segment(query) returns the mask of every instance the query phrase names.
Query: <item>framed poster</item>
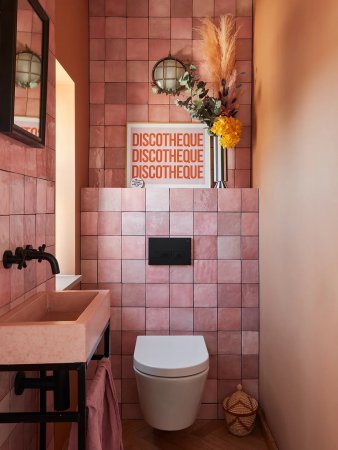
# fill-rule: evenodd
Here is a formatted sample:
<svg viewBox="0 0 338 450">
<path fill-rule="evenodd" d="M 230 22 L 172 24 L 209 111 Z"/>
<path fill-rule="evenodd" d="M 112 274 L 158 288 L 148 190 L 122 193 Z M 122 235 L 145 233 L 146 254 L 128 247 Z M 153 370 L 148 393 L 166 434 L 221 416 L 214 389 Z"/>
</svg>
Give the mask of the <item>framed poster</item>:
<svg viewBox="0 0 338 450">
<path fill-rule="evenodd" d="M 127 186 L 130 187 L 131 179 L 136 178 L 141 178 L 147 187 L 155 186 L 160 187 L 193 187 L 210 188 L 210 168 L 209 164 L 210 146 L 210 137 L 204 124 L 175 123 L 127 123 Z"/>
</svg>

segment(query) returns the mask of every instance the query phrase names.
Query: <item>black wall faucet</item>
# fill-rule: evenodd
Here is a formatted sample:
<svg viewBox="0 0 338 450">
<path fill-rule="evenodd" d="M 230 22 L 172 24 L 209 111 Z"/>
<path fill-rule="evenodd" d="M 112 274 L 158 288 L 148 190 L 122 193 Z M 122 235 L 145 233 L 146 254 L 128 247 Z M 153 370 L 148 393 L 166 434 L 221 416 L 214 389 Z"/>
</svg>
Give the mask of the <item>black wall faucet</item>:
<svg viewBox="0 0 338 450">
<path fill-rule="evenodd" d="M 50 253 L 45 252 L 46 245 L 44 244 L 37 248 L 39 249 L 35 249 L 30 245 L 26 245 L 25 249 L 24 247 L 17 247 L 14 254 L 13 254 L 11 250 L 6 250 L 3 255 L 3 266 L 6 268 L 10 268 L 13 264 L 17 264 L 19 270 L 27 267 L 26 261 L 29 261 L 35 259 L 39 262 L 45 260 L 49 262 L 51 267 L 52 273 L 55 274 L 60 273 L 58 262 L 54 255 Z"/>
</svg>

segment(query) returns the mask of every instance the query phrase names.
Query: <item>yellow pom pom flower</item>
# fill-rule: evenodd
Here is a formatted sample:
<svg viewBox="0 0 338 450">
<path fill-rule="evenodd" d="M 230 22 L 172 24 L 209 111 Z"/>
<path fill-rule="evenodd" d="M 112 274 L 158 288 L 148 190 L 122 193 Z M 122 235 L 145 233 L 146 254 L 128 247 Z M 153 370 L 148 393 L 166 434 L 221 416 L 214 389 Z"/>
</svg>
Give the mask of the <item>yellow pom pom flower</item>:
<svg viewBox="0 0 338 450">
<path fill-rule="evenodd" d="M 219 116 L 215 121 L 210 131 L 216 135 L 221 137 L 220 142 L 221 146 L 225 148 L 231 148 L 236 146 L 239 142 L 241 137 L 242 129 L 242 125 L 241 121 L 233 117 Z"/>
</svg>

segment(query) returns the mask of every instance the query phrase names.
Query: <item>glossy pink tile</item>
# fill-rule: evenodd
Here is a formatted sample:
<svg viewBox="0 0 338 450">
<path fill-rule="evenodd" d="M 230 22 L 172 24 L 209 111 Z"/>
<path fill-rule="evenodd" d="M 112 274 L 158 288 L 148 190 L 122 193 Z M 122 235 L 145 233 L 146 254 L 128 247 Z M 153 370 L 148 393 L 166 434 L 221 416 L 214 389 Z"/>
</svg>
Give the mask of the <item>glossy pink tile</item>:
<svg viewBox="0 0 338 450">
<path fill-rule="evenodd" d="M 148 96 L 148 84 L 145 82 L 135 82 L 131 81 L 133 82 L 128 82 L 127 91 L 127 104 L 143 105 L 147 102 Z"/>
<path fill-rule="evenodd" d="M 193 288 L 193 284 L 170 284 L 170 307 L 193 307 L 193 297 L 194 293 Z"/>
<path fill-rule="evenodd" d="M 127 27 L 127 23 L 126 18 L 122 17 L 107 17 L 106 19 L 105 30 L 105 37 L 108 38 L 124 38 L 126 37 Z"/>
<path fill-rule="evenodd" d="M 237 212 L 241 210 L 241 190 L 239 189 L 222 189 L 218 191 L 218 210 L 224 212 Z"/>
<path fill-rule="evenodd" d="M 130 38 L 148 38 L 148 18 L 140 18 L 128 17 L 127 20 L 127 37 Z"/>
<path fill-rule="evenodd" d="M 169 308 L 146 308 L 146 330 L 165 331 L 169 330 Z"/>
<path fill-rule="evenodd" d="M 96 212 L 82 212 L 81 215 L 81 234 L 84 235 L 97 235 L 98 229 L 98 213 Z"/>
<path fill-rule="evenodd" d="M 97 259 L 98 254 L 97 245 L 97 236 L 82 236 L 81 239 L 81 259 Z"/>
<path fill-rule="evenodd" d="M 194 331 L 217 331 L 217 308 L 212 308 L 206 307 L 202 308 L 198 308 L 194 307 Z"/>
<path fill-rule="evenodd" d="M 122 306 L 139 306 L 137 307 L 145 306 L 145 284 L 139 284 L 135 283 L 131 284 L 124 283 L 123 285 L 122 283 Z"/>
<path fill-rule="evenodd" d="M 241 307 L 241 290 L 242 284 L 218 284 L 218 307 Z"/>
<path fill-rule="evenodd" d="M 99 211 L 120 211 L 121 209 L 121 189 L 111 188 L 102 188 L 104 189 L 99 189 L 99 193 L 98 208 Z"/>
<path fill-rule="evenodd" d="M 251 354 L 258 354 L 259 352 L 259 333 L 256 331 L 242 331 L 242 353 L 246 355 Z"/>
<path fill-rule="evenodd" d="M 123 189 L 122 190 L 122 211 L 144 211 L 145 209 L 145 189 L 125 188 Z"/>
<path fill-rule="evenodd" d="M 25 183 L 24 176 L 19 174 L 11 173 L 9 177 L 10 186 L 9 199 L 9 210 L 10 214 L 24 214 L 24 197 Z M 37 199 L 41 201 L 41 205 L 37 204 L 37 208 L 38 212 L 46 212 L 46 180 L 40 180 L 39 178 L 37 185 Z"/>
<path fill-rule="evenodd" d="M 147 263 L 146 268 L 146 283 L 169 283 L 169 266 L 160 266 L 148 265 Z"/>
<path fill-rule="evenodd" d="M 242 301 L 243 307 L 258 307 L 259 305 L 259 285 L 257 284 L 243 284 L 242 287 Z"/>
<path fill-rule="evenodd" d="M 148 105 L 127 105 L 127 118 L 128 122 L 147 122 L 148 120 Z"/>
<path fill-rule="evenodd" d="M 245 283 L 259 283 L 259 268 L 258 261 L 256 260 L 243 260 L 242 263 L 242 282 Z"/>
<path fill-rule="evenodd" d="M 120 61 L 117 63 L 115 63 L 118 68 L 121 64 L 126 59 L 127 51 L 127 39 L 120 39 L 114 38 L 116 39 L 106 39 L 105 56 L 105 61 L 106 59 L 105 65 L 106 67 L 107 61 Z M 92 80 L 95 81 L 103 81 L 101 80 Z M 125 81 L 125 79 L 121 81 Z"/>
<path fill-rule="evenodd" d="M 105 125 L 124 125 L 126 121 L 127 108 L 126 105 L 115 105 L 107 104 L 109 105 L 105 105 L 104 112 L 104 117 Z"/>
<path fill-rule="evenodd" d="M 259 309 L 257 308 L 243 308 L 242 313 L 242 330 L 247 331 L 259 331 Z"/>
<path fill-rule="evenodd" d="M 171 0 L 171 17 L 192 17 L 192 0 Z"/>
<path fill-rule="evenodd" d="M 150 188 L 146 190 L 146 211 L 169 211 L 169 188 Z"/>
<path fill-rule="evenodd" d="M 192 265 L 189 265 L 185 266 L 170 266 L 170 283 L 193 283 L 193 267 Z"/>
<path fill-rule="evenodd" d="M 196 260 L 194 266 L 194 283 L 217 283 L 217 260 Z"/>
<path fill-rule="evenodd" d="M 194 307 L 217 307 L 217 284 L 194 284 Z"/>
<path fill-rule="evenodd" d="M 193 212 L 170 212 L 170 236 L 189 236 L 193 234 Z"/>
<path fill-rule="evenodd" d="M 169 307 L 169 284 L 146 284 L 146 307 Z"/>
<path fill-rule="evenodd" d="M 170 0 L 161 0 L 161 3 L 157 0 L 149 0 L 149 17 L 170 17 Z"/>
<path fill-rule="evenodd" d="M 98 260 L 98 283 L 121 283 L 121 262 L 118 260 Z"/>
<path fill-rule="evenodd" d="M 9 214 L 10 210 L 10 174 L 7 172 L 1 170 L 0 173 L 0 214 L 4 215 Z"/>
<path fill-rule="evenodd" d="M 206 382 L 204 392 L 202 398 L 202 403 L 216 403 L 217 401 L 217 380 L 213 379 L 208 379 Z"/>
<path fill-rule="evenodd" d="M 97 232 L 94 234 L 105 235 L 121 235 L 121 214 L 118 212 L 99 212 L 98 215 Z M 84 234 L 86 233 L 81 233 Z"/>
<path fill-rule="evenodd" d="M 218 283 L 241 283 L 241 261 L 233 260 L 218 260 Z"/>
<path fill-rule="evenodd" d="M 194 211 L 217 211 L 217 206 L 218 190 L 216 189 L 194 189 Z"/>
<path fill-rule="evenodd" d="M 126 103 L 127 95 L 127 84 L 124 82 L 106 82 L 104 85 L 104 101 L 102 101 L 102 103 L 109 104 L 122 104 Z M 104 145 L 100 145 L 98 146 L 102 146 Z"/>
<path fill-rule="evenodd" d="M 128 330 L 139 331 L 145 331 L 145 308 L 131 307 L 122 307 L 122 331 Z"/>
<path fill-rule="evenodd" d="M 241 379 L 241 356 L 237 355 L 218 355 L 218 379 L 232 380 Z"/>
<path fill-rule="evenodd" d="M 165 236 L 169 235 L 169 212 L 160 212 L 154 211 L 156 212 L 146 212 L 146 232 L 147 236 Z"/>
<path fill-rule="evenodd" d="M 122 331 L 122 354 L 127 355 L 132 355 L 134 352 L 136 341 L 137 336 L 139 335 L 143 335 L 145 334 L 144 330 L 140 331 Z"/>
<path fill-rule="evenodd" d="M 90 17 L 89 20 L 89 34 L 90 38 L 104 38 L 105 36 L 105 17 Z"/>
<path fill-rule="evenodd" d="M 108 16 L 117 17 L 122 16 L 120 17 L 125 17 L 127 12 L 127 4 L 126 0 L 106 0 L 102 3 L 104 3 L 105 15 Z M 93 1 L 97 2 L 97 0 Z"/>
<path fill-rule="evenodd" d="M 82 282 L 85 283 L 97 283 L 97 261 L 95 260 L 82 260 L 81 262 L 81 266 Z"/>
<path fill-rule="evenodd" d="M 218 216 L 218 235 L 240 235 L 241 233 L 241 214 L 239 213 L 219 213 Z"/>
<path fill-rule="evenodd" d="M 252 37 L 252 18 L 250 17 L 237 17 L 236 22 L 236 28 L 238 31 L 238 37 L 241 38 L 251 39 Z"/>
<path fill-rule="evenodd" d="M 172 39 L 171 42 L 171 52 L 184 62 L 188 62 L 192 57 L 192 40 L 190 39 Z"/>
<path fill-rule="evenodd" d="M 170 40 L 168 39 L 149 39 L 149 60 L 154 61 L 156 61 L 164 57 L 163 56 L 163 55 L 167 55 L 170 51 Z"/>
<path fill-rule="evenodd" d="M 148 0 L 127 0 L 127 16 L 130 17 L 148 17 Z"/>
<path fill-rule="evenodd" d="M 258 212 L 259 197 L 259 193 L 258 189 L 251 188 L 249 189 L 242 189 L 242 210 L 245 212 Z"/>
<path fill-rule="evenodd" d="M 242 236 L 241 239 L 241 255 L 242 259 L 258 259 L 258 253 L 259 255 L 258 248 L 258 237 L 252 236 Z"/>
<path fill-rule="evenodd" d="M 145 260 L 122 260 L 122 283 L 145 283 Z"/>
<path fill-rule="evenodd" d="M 89 0 L 89 15 L 92 16 L 104 16 L 105 14 L 105 5 L 103 0 Z M 110 1 L 112 0 L 107 0 Z"/>
<path fill-rule="evenodd" d="M 219 331 L 218 334 L 218 353 L 220 354 L 237 355 L 241 355 L 242 342 L 241 339 L 241 331 Z"/>
<path fill-rule="evenodd" d="M 104 60 L 105 58 L 105 39 L 90 39 L 90 56 L 91 60 Z"/>
<path fill-rule="evenodd" d="M 241 331 L 241 308 L 218 308 L 218 331 Z"/>
<path fill-rule="evenodd" d="M 145 236 L 122 236 L 122 259 L 145 259 Z"/>
<path fill-rule="evenodd" d="M 149 121 L 152 122 L 169 122 L 169 105 L 158 105 L 152 104 L 154 105 L 149 105 Z"/>
<path fill-rule="evenodd" d="M 137 95 L 143 98 L 145 90 L 147 90 L 147 95 L 149 90 L 145 88 L 145 85 L 148 81 L 148 61 L 136 60 L 134 61 L 127 61 L 127 82 L 132 82 L 137 83 L 135 89 L 131 91 L 130 90 L 134 85 L 128 85 L 128 103 L 140 103 L 137 101 L 132 102 L 132 95 Z M 147 104 L 146 100 L 143 104 Z"/>
<path fill-rule="evenodd" d="M 258 378 L 259 368 L 259 364 L 258 355 L 243 355 L 242 358 L 242 376 L 243 378 L 252 379 Z"/>
<path fill-rule="evenodd" d="M 193 0 L 193 16 L 196 17 L 212 17 L 215 15 L 214 12 L 214 0 Z"/>
<path fill-rule="evenodd" d="M 122 212 L 122 235 L 145 235 L 145 213 L 141 212 Z"/>
<path fill-rule="evenodd" d="M 251 16 L 252 14 L 253 4 L 252 0 L 236 0 L 236 14 L 239 16 Z"/>
<path fill-rule="evenodd" d="M 241 258 L 241 238 L 238 236 L 218 236 L 218 259 L 237 260 Z"/>
<path fill-rule="evenodd" d="M 194 215 L 194 235 L 217 235 L 217 213 L 209 212 L 195 212 Z"/>
<path fill-rule="evenodd" d="M 98 236 L 98 259 L 103 260 L 121 260 L 121 236 Z"/>
<path fill-rule="evenodd" d="M 217 236 L 195 236 L 193 240 L 194 259 L 217 259 Z"/>
<path fill-rule="evenodd" d="M 170 331 L 193 331 L 193 308 L 170 308 Z"/>
<path fill-rule="evenodd" d="M 170 18 L 168 17 L 163 18 L 157 17 L 150 17 L 149 20 L 149 38 L 169 39 L 170 37 Z"/>
<path fill-rule="evenodd" d="M 242 217 L 241 230 L 242 235 L 249 235 L 254 236 L 258 235 L 259 228 L 258 217 L 258 213 L 242 213 Z"/>
<path fill-rule="evenodd" d="M 190 17 L 187 17 L 183 18 L 172 18 L 171 21 L 171 38 L 174 39 L 192 39 L 192 18 Z"/>
<path fill-rule="evenodd" d="M 148 39 L 127 39 L 127 60 L 140 61 L 148 61 Z"/>
</svg>

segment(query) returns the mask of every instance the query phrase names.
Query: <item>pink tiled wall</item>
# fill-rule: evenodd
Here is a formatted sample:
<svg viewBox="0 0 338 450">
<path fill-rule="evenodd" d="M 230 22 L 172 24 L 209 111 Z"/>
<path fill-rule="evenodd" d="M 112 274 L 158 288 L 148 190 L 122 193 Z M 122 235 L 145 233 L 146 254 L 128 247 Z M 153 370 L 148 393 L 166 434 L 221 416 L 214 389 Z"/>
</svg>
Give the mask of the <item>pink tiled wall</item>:
<svg viewBox="0 0 338 450">
<path fill-rule="evenodd" d="M 87 188 L 82 190 L 82 261 L 83 289 L 98 288 L 109 289 L 111 293 L 111 335 L 113 372 L 122 404 L 123 418 L 140 418 L 135 380 L 132 368 L 132 356 L 137 335 L 152 334 L 203 334 L 210 354 L 210 371 L 200 413 L 200 418 L 212 418 L 223 417 L 221 402 L 241 381 L 247 391 L 258 397 L 258 341 L 259 337 L 258 298 L 258 191 L 254 189 L 151 189 Z M 147 262 L 148 236 L 187 236 L 193 238 L 193 260 L 191 266 L 149 266 Z"/>
<path fill-rule="evenodd" d="M 14 251 L 16 247 L 31 244 L 35 246 L 46 243 L 48 252 L 54 253 L 55 239 L 55 208 L 54 203 L 55 181 L 55 52 L 54 25 L 54 0 L 39 0 L 50 18 L 50 38 L 46 137 L 46 148 L 39 149 L 26 146 L 0 133 L 0 257 L 2 261 L 3 251 L 7 249 Z M 54 289 L 54 278 L 51 273 L 49 264 L 44 262 L 29 261 L 26 269 L 20 271 L 14 266 L 10 269 L 4 269 L 1 261 L 0 268 L 0 316 L 14 306 L 22 302 L 37 291 Z M 23 449 L 32 450 L 37 448 L 37 429 L 35 425 L 25 424 L 15 425 L 0 425 L 0 449 Z M 21 396 L 15 396 L 12 388 L 15 374 L 0 373 L 0 411 L 32 409 L 36 400 L 36 392 L 29 391 Z M 53 443 L 52 428 L 49 429 L 49 442 Z"/>
<path fill-rule="evenodd" d="M 183 110 L 174 104 L 176 97 L 152 94 L 150 85 L 152 68 L 157 60 L 167 56 L 169 52 L 187 63 L 197 64 L 202 79 L 208 81 L 210 77 L 199 49 L 199 36 L 195 29 L 201 17 L 208 16 L 217 19 L 221 14 L 231 13 L 236 16 L 239 29 L 237 44 L 237 65 L 243 87 L 239 117 L 244 123 L 243 137 L 236 151 L 229 151 L 229 187 L 250 187 L 251 146 L 251 72 L 252 50 L 252 0 L 90 0 L 90 142 L 89 175 L 90 187 L 125 187 L 126 135 L 126 122 L 191 122 L 190 116 Z"/>
</svg>

